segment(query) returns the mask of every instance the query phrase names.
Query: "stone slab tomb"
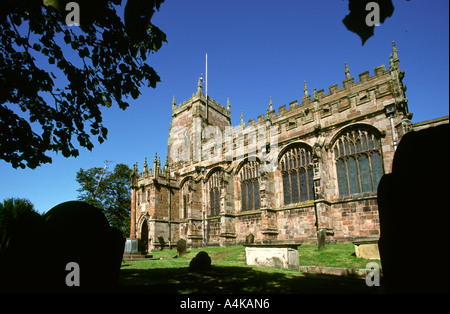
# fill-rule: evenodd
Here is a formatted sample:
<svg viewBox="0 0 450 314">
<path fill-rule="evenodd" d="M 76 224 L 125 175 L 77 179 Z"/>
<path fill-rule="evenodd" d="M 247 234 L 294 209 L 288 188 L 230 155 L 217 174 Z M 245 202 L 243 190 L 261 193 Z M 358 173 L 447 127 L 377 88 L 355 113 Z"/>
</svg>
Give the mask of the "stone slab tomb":
<svg viewBox="0 0 450 314">
<path fill-rule="evenodd" d="M 246 259 L 246 264 L 249 265 L 265 266 L 281 268 L 286 269 L 299 269 L 299 253 L 297 248 L 299 244 L 292 245 L 286 244 L 273 245 L 267 244 L 252 244 L 250 245 L 245 245 Z"/>
<path fill-rule="evenodd" d="M 353 241 L 353 243 L 355 247 L 355 251 L 356 257 L 360 258 L 371 259 L 380 259 L 380 255 L 378 245 L 378 239 L 359 239 L 355 241 Z"/>
</svg>

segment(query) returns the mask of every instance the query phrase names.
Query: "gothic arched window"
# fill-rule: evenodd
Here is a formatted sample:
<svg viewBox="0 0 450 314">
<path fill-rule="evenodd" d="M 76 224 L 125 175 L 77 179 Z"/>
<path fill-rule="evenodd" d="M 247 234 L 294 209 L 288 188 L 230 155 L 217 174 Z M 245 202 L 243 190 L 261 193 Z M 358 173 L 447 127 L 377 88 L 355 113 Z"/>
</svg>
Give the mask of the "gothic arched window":
<svg viewBox="0 0 450 314">
<path fill-rule="evenodd" d="M 311 149 L 304 146 L 295 146 L 284 153 L 280 160 L 283 186 L 283 195 L 284 205 L 312 200 L 314 199 L 313 188 L 313 168 L 312 153 Z"/>
<path fill-rule="evenodd" d="M 209 177 L 207 185 L 207 188 L 209 192 L 209 216 L 218 216 L 220 213 L 220 188 L 221 176 L 222 172 L 221 170 L 217 170 Z"/>
<path fill-rule="evenodd" d="M 342 196 L 366 192 L 372 192 L 377 190 L 377 187 L 383 173 L 382 154 L 381 150 L 380 139 L 368 130 L 360 129 L 352 129 L 340 136 L 335 143 L 333 148 L 336 165 L 338 183 L 339 195 Z"/>
<path fill-rule="evenodd" d="M 260 208 L 260 203 L 259 180 L 259 163 L 255 161 L 247 161 L 242 167 L 239 172 L 239 177 L 241 189 L 241 210 L 244 211 L 255 210 Z"/>
</svg>

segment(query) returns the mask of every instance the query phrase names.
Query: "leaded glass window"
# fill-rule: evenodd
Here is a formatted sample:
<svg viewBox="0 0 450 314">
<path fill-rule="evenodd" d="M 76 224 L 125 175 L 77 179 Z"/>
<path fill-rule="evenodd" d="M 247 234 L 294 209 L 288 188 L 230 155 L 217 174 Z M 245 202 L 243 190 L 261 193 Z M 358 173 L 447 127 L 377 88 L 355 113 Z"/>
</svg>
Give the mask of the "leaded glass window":
<svg viewBox="0 0 450 314">
<path fill-rule="evenodd" d="M 368 130 L 360 129 L 352 129 L 340 136 L 335 143 L 333 149 L 335 157 L 339 195 L 342 196 L 367 192 L 372 192 L 377 190 L 378 184 L 383 174 L 383 164 L 382 164 L 380 139 Z"/>
<path fill-rule="evenodd" d="M 207 187 L 209 191 L 209 216 L 218 216 L 220 213 L 220 184 L 221 180 L 222 170 L 217 170 L 213 173 L 212 173 L 208 180 Z"/>
<path fill-rule="evenodd" d="M 283 197 L 284 205 L 312 200 L 314 199 L 313 188 L 313 175 L 312 153 L 311 149 L 302 145 L 300 146 L 295 146 L 284 153 L 280 160 L 280 164 L 282 176 L 283 190 Z"/>
<path fill-rule="evenodd" d="M 247 161 L 242 167 L 239 172 L 239 178 L 241 190 L 241 211 L 252 210 L 260 209 L 259 177 L 259 163 L 256 161 Z"/>
</svg>

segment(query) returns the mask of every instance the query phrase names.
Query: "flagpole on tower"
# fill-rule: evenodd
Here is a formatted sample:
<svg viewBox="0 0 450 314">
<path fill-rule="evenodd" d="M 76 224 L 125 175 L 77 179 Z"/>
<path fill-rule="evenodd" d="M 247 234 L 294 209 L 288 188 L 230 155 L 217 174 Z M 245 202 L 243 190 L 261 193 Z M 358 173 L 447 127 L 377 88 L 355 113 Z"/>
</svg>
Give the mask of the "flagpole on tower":
<svg viewBox="0 0 450 314">
<path fill-rule="evenodd" d="M 206 52 L 206 61 L 205 59 L 206 67 L 205 83 L 206 97 L 206 121 L 208 121 L 208 84 L 207 86 L 208 78 L 208 57 Z"/>
</svg>

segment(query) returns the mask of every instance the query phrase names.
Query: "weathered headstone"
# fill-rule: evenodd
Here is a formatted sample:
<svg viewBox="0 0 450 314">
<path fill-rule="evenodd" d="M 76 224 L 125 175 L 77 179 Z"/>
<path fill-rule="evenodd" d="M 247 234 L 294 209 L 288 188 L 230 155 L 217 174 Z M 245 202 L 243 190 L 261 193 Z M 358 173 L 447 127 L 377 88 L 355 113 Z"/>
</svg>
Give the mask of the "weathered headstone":
<svg viewBox="0 0 450 314">
<path fill-rule="evenodd" d="M 160 245 L 160 249 L 161 251 L 164 250 L 165 242 L 164 238 L 161 236 L 159 236 L 158 239 Z"/>
<path fill-rule="evenodd" d="M 190 263 L 189 268 L 191 271 L 202 271 L 209 270 L 211 265 L 211 259 L 208 254 L 204 251 L 201 251 L 192 259 Z"/>
<path fill-rule="evenodd" d="M 177 241 L 177 256 L 180 257 L 186 253 L 186 241 L 182 238 Z"/>
<path fill-rule="evenodd" d="M 254 242 L 254 236 L 251 232 L 250 234 L 246 236 L 245 244 L 253 244 Z"/>
<path fill-rule="evenodd" d="M 318 233 L 318 248 L 319 250 L 325 247 L 326 231 L 324 229 L 320 229 Z"/>
</svg>

